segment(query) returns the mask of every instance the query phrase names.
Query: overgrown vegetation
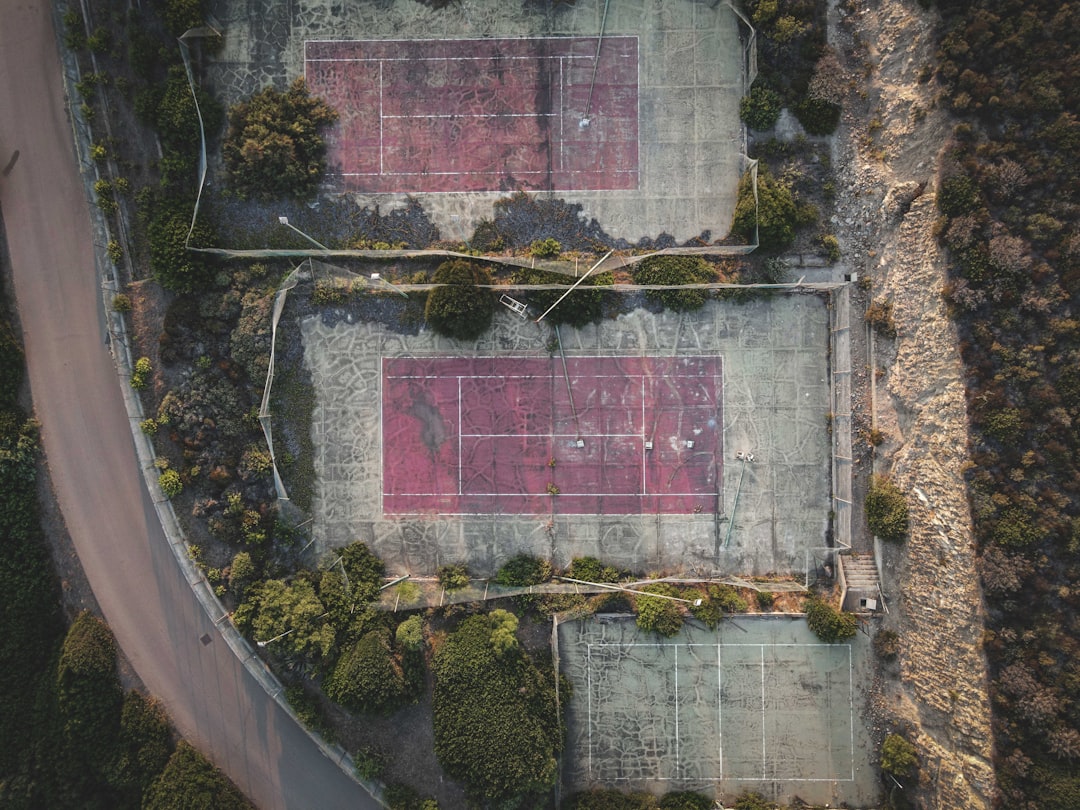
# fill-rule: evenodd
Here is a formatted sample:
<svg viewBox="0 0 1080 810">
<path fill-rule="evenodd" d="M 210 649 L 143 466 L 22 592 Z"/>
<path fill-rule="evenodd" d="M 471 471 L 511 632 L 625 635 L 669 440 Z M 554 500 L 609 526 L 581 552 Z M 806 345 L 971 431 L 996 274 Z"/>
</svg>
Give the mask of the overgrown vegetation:
<svg viewBox="0 0 1080 810">
<path fill-rule="evenodd" d="M 337 113 L 320 99 L 310 96 L 303 78 L 297 78 L 284 93 L 268 87 L 230 109 L 228 114 L 229 130 L 221 148 L 232 189 L 238 196 L 268 199 L 288 197 L 307 199 L 315 194 L 324 172 L 326 147 L 321 134 L 322 129 L 337 120 Z"/>
<path fill-rule="evenodd" d="M 1020 7 L 1002 0 L 980 0 L 974 3 L 938 2 L 945 23 L 937 76 L 952 112 L 962 118 L 946 156 L 939 196 L 941 238 L 951 257 L 952 275 L 947 292 L 961 330 L 973 435 L 968 481 L 988 611 L 987 649 L 991 669 L 997 778 L 1006 803 L 1044 808 L 1075 807 L 1080 799 L 1080 778 L 1074 766 L 1080 759 L 1080 681 L 1075 664 L 1080 648 L 1080 487 L 1080 332 L 1076 316 L 1080 283 L 1080 160 L 1080 67 L 1074 58 L 1080 43 L 1080 7 L 1047 0 L 1035 0 Z"/>
<path fill-rule="evenodd" d="M 903 492 L 892 480 L 884 476 L 876 475 L 872 479 L 866 495 L 865 508 L 868 527 L 873 535 L 887 541 L 898 542 L 903 540 L 907 537 L 909 522 L 908 505 Z"/>
<path fill-rule="evenodd" d="M 476 285 L 491 285 L 491 275 L 485 266 L 462 260 L 453 260 L 444 263 L 438 267 L 434 275 L 434 283 L 442 285 L 431 292 L 428 297 L 425 312 L 427 323 L 439 334 L 460 340 L 469 341 L 477 339 L 490 328 L 495 306 L 492 291 Z"/>
<path fill-rule="evenodd" d="M 751 244 L 757 236 L 761 251 L 779 251 L 789 246 L 794 241 L 798 215 L 795 196 L 788 184 L 773 177 L 767 167 L 761 166 L 758 171 L 757 184 L 758 195 L 755 202 L 752 176 L 748 171 L 740 182 L 736 207 L 732 227 L 732 231 Z"/>
<path fill-rule="evenodd" d="M 634 265 L 632 271 L 633 283 L 643 285 L 685 285 L 709 282 L 715 279 L 715 272 L 705 260 L 698 256 L 686 256 L 661 255 L 647 258 Z M 646 292 L 646 300 L 677 312 L 694 311 L 704 306 L 709 291 L 700 289 L 687 290 L 651 290 Z"/>
<path fill-rule="evenodd" d="M 835 643 L 854 637 L 857 631 L 857 622 L 854 615 L 843 612 L 818 596 L 811 596 L 806 599 L 805 608 L 808 627 L 823 641 L 829 643 Z"/>
<path fill-rule="evenodd" d="M 461 781 L 478 800 L 503 802 L 517 796 L 545 794 L 555 785 L 556 757 L 562 746 L 562 733 L 554 703 L 554 674 L 549 668 L 540 670 L 519 645 L 506 643 L 506 623 L 493 614 L 468 616 L 437 648 L 434 657 L 435 684 L 433 702 L 436 755 L 447 774 Z"/>
<path fill-rule="evenodd" d="M 605 307 L 614 304 L 613 294 L 603 289 L 614 284 L 614 277 L 609 271 L 591 275 L 575 290 L 564 298 L 558 306 L 547 315 L 544 321 L 558 326 L 563 324 L 579 327 L 598 322 L 604 317 Z M 558 273 L 528 268 L 517 268 L 511 276 L 513 284 L 546 284 L 571 286 L 578 280 L 574 277 Z M 564 289 L 527 291 L 524 296 L 540 314 L 548 310 L 564 293 Z"/>
</svg>

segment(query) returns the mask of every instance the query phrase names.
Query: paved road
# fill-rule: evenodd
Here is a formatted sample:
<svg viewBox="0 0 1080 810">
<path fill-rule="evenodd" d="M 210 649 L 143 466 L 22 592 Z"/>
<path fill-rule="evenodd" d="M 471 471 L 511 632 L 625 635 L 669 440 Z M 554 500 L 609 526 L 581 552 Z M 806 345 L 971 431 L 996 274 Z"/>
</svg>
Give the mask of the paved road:
<svg viewBox="0 0 1080 810">
<path fill-rule="evenodd" d="M 375 808 L 375 803 L 331 762 L 249 676 L 220 637 L 191 592 L 165 540 L 138 471 L 133 441 L 104 337 L 90 223 L 64 109 L 61 76 L 48 3 L 43 0 L 0 0 L 0 164 L 5 166 L 16 148 L 20 157 L 6 177 L 0 176 L 0 198 L 14 272 L 15 291 L 22 319 L 31 386 L 55 489 L 77 550 L 96 597 L 121 646 L 147 687 L 163 701 L 178 730 L 219 765 L 260 808 Z"/>
</svg>

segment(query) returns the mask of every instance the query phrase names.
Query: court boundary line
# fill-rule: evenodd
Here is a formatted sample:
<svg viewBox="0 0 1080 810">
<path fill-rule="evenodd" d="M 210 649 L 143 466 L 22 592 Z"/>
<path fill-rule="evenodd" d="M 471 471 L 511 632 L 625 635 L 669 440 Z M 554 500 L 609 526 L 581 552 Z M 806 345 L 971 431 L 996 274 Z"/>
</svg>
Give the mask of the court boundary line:
<svg viewBox="0 0 1080 810">
<path fill-rule="evenodd" d="M 827 644 L 808 642 L 753 643 L 746 642 L 584 642 L 586 649 L 587 701 L 588 775 L 593 778 L 593 733 L 594 719 L 592 692 L 593 647 L 608 648 L 658 647 L 673 648 L 674 660 L 674 698 L 676 773 L 681 770 L 680 756 L 681 746 L 679 726 L 678 675 L 678 647 L 716 647 L 717 652 L 718 746 L 720 775 L 716 776 L 648 776 L 651 781 L 672 782 L 702 781 L 707 782 L 733 781 L 737 782 L 820 783 L 855 782 L 854 743 L 854 695 L 853 656 L 851 644 Z M 768 777 L 767 770 L 765 667 L 764 651 L 766 647 L 783 648 L 796 648 L 801 647 L 831 650 L 846 648 L 848 660 L 849 728 L 849 741 L 850 777 Z M 723 647 L 744 648 L 759 647 L 762 730 L 762 775 L 758 777 L 738 777 L 724 776 L 722 715 L 723 675 L 722 652 Z M 640 776 L 608 776 L 604 779 L 616 782 L 640 781 Z M 806 663 L 812 663 L 808 657 Z"/>
<path fill-rule="evenodd" d="M 572 187 L 564 189 L 551 188 L 550 193 L 589 193 L 640 190 L 642 173 L 641 115 L 642 99 L 641 72 L 642 50 L 640 34 L 626 33 L 607 37 L 574 35 L 542 36 L 401 39 L 303 40 L 304 79 L 308 79 L 308 65 L 327 63 L 378 63 L 379 167 L 379 172 L 327 172 L 327 177 L 348 178 L 401 178 L 434 177 L 468 179 L 484 175 L 489 171 L 385 171 L 385 137 L 384 121 L 388 118 L 409 120 L 465 118 L 469 119 L 538 118 L 558 118 L 559 143 L 557 172 L 571 180 Z M 501 61 L 534 61 L 540 64 L 549 64 L 555 59 L 558 63 L 558 113 L 476 114 L 465 113 L 412 115 L 386 115 L 384 111 L 384 63 L 490 61 L 494 56 L 379 56 L 329 57 L 308 56 L 313 46 L 374 45 L 381 47 L 406 44 L 481 42 L 500 40 L 522 43 L 545 41 L 564 43 L 600 41 L 606 39 L 626 40 L 633 43 L 632 53 L 617 52 L 611 56 L 614 65 L 633 56 L 635 91 L 634 113 L 636 164 L 633 168 L 596 169 L 567 169 L 566 164 L 566 107 L 571 95 L 566 84 L 568 73 L 564 70 L 568 60 L 596 61 L 597 54 L 585 53 L 498 55 Z M 602 188 L 576 188 L 574 180 L 590 176 L 636 179 L 633 189 L 611 188 L 601 180 Z M 515 170 L 515 177 L 551 176 L 552 169 Z M 412 192 L 426 194 L 483 193 L 457 190 Z"/>
<path fill-rule="evenodd" d="M 639 491 L 603 493 L 559 491 L 566 498 L 639 498 L 641 508 L 647 498 L 715 498 L 714 511 L 724 512 L 723 496 L 719 490 L 711 492 L 649 492 L 648 487 L 648 442 L 656 440 L 646 435 L 645 415 L 649 404 L 646 394 L 646 383 L 650 380 L 675 384 L 681 393 L 684 381 L 710 381 L 713 387 L 710 401 L 702 405 L 660 404 L 660 396 L 655 397 L 653 408 L 657 415 L 703 411 L 713 416 L 718 424 L 716 447 L 712 452 L 691 452 L 687 460 L 676 466 L 677 470 L 686 466 L 695 455 L 707 456 L 718 484 L 724 468 L 727 434 L 724 418 L 724 397 L 726 392 L 725 359 L 722 353 L 665 357 L 649 355 L 574 355 L 569 359 L 633 361 L 640 365 L 635 374 L 576 374 L 575 379 L 630 380 L 636 375 L 640 381 L 642 421 L 640 433 L 463 433 L 463 380 L 535 380 L 542 385 L 559 377 L 556 372 L 542 373 L 455 375 L 395 374 L 388 372 L 392 363 L 480 361 L 540 361 L 550 365 L 551 358 L 515 355 L 462 355 L 381 356 L 379 397 L 380 435 L 383 431 L 383 385 L 391 380 L 457 381 L 457 461 L 458 497 L 502 499 L 541 497 L 544 493 L 522 492 L 464 492 L 463 439 L 535 439 L 555 442 L 559 440 L 590 439 L 602 442 L 612 439 L 627 439 L 641 442 L 641 486 Z M 381 447 L 381 506 L 384 517 L 405 517 L 431 514 L 433 510 L 446 517 L 526 516 L 532 512 L 448 512 L 437 508 L 437 504 L 413 511 L 387 510 L 387 498 L 425 498 L 434 500 L 453 497 L 454 492 L 387 492 L 386 487 L 386 454 Z M 678 371 L 686 367 L 680 361 L 694 361 L 698 368 L 713 364 L 710 373 L 666 374 L 663 367 L 670 364 Z M 621 406 L 599 407 L 599 411 L 617 411 Z M 660 374 L 653 368 L 650 364 L 660 364 Z M 662 512 L 666 515 L 680 515 L 684 512 Z M 606 514 L 600 511 L 580 514 Z M 552 417 L 556 417 L 553 398 Z"/>
</svg>

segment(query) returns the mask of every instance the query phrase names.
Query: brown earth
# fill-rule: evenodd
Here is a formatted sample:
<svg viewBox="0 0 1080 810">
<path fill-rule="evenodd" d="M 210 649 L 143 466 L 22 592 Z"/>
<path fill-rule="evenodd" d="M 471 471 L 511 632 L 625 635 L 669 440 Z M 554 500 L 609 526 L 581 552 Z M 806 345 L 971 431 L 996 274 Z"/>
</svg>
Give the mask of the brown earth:
<svg viewBox="0 0 1080 810">
<path fill-rule="evenodd" d="M 897 332 L 895 340 L 870 335 L 870 354 L 862 374 L 881 368 L 872 415 L 887 440 L 877 449 L 874 472 L 891 475 L 909 495 L 912 528 L 906 545 L 883 549 L 883 587 L 890 611 L 883 624 L 901 635 L 898 677 L 883 677 L 878 695 L 879 731 L 905 730 L 918 749 L 921 767 L 914 798 L 923 807 L 968 809 L 989 807 L 995 794 L 986 661 L 981 646 L 984 618 L 963 469 L 967 461 L 968 434 L 963 372 L 957 336 L 940 293 L 948 267 L 934 236 L 936 169 L 953 124 L 936 103 L 937 86 L 929 77 L 935 62 L 936 15 L 899 0 L 880 1 L 831 9 L 835 46 L 846 54 L 853 89 L 833 159 L 838 172 L 838 235 L 854 269 L 869 277 L 866 299 L 891 301 Z"/>
</svg>

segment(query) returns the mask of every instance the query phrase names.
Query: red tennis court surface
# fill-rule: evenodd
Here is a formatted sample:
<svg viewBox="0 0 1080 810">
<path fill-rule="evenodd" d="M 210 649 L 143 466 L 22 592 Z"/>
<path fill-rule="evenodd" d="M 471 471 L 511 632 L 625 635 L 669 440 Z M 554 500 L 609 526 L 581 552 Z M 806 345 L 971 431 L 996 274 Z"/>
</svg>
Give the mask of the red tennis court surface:
<svg viewBox="0 0 1080 810">
<path fill-rule="evenodd" d="M 383 358 L 383 509 L 387 514 L 613 514 L 714 512 L 722 482 L 722 357 L 665 358 L 573 357 L 564 362 L 559 358 Z"/>
<path fill-rule="evenodd" d="M 306 41 L 305 74 L 311 92 L 326 99 L 340 114 L 339 122 L 327 132 L 329 175 L 338 175 L 347 191 L 420 193 L 424 192 L 535 190 L 622 190 L 638 188 L 638 39 L 631 36 L 605 37 L 597 60 L 597 38 L 543 38 L 450 40 Z M 589 124 L 581 126 L 587 108 Z"/>
</svg>

